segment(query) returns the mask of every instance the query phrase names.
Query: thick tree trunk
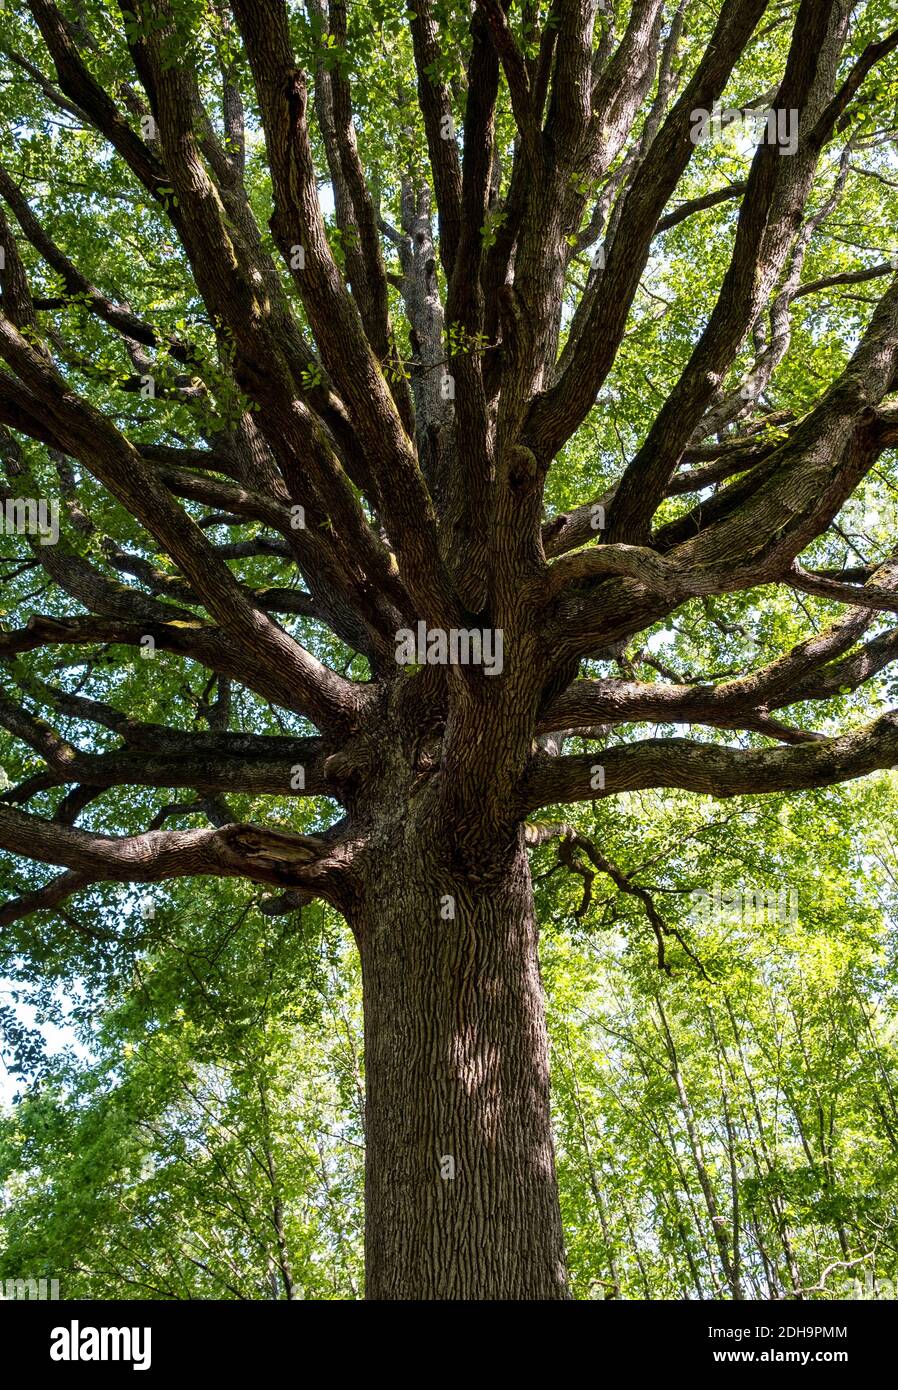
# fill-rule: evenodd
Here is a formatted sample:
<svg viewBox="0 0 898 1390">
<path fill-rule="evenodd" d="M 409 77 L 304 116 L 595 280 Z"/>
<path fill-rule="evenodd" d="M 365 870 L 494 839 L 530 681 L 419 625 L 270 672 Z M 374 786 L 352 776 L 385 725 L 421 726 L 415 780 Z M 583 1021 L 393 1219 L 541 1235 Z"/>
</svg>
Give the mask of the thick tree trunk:
<svg viewBox="0 0 898 1390">
<path fill-rule="evenodd" d="M 361 929 L 366 1047 L 366 1278 L 368 1299 L 561 1299 L 568 1297 L 549 1112 L 548 1054 L 529 867 L 523 845 L 517 841 L 478 877 L 451 875 L 408 833 L 378 860 L 377 881 L 366 892 Z"/>
</svg>

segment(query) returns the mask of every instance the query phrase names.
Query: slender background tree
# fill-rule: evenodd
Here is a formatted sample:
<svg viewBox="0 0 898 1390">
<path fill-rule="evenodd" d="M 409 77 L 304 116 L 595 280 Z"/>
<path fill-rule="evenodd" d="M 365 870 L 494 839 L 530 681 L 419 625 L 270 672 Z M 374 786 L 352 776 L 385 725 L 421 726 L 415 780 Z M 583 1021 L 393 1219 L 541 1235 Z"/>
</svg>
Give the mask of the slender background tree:
<svg viewBox="0 0 898 1390">
<path fill-rule="evenodd" d="M 201 877 L 248 879 L 272 919 L 320 897 L 346 917 L 359 949 L 364 1004 L 366 1293 L 369 1298 L 564 1298 L 569 1295 L 549 1115 L 549 1064 L 529 855 L 552 845 L 587 888 L 600 875 L 637 902 L 656 938 L 659 967 L 698 968 L 687 931 L 559 808 L 659 787 L 724 798 L 824 787 L 898 762 L 898 712 L 888 710 L 889 667 L 898 652 L 894 526 L 846 540 L 845 507 L 891 501 L 890 448 L 898 439 L 898 287 L 893 266 L 896 29 L 885 0 L 594 5 L 324 4 L 35 1 L 3 16 L 0 375 L 7 591 L 0 720 L 10 739 L 0 830 L 16 891 L 0 912 L 15 949 L 45 962 L 65 934 L 107 932 L 108 887 Z M 675 1022 L 658 1002 L 649 1065 L 682 1082 Z M 741 1297 L 740 1259 L 708 1207 L 722 1283 Z M 689 625 L 692 669 L 666 661 L 665 639 Z M 722 670 L 715 660 L 720 631 L 739 637 Z M 128 930 L 152 930 L 152 892 Z M 678 1089 L 687 1134 L 692 1100 Z"/>
</svg>

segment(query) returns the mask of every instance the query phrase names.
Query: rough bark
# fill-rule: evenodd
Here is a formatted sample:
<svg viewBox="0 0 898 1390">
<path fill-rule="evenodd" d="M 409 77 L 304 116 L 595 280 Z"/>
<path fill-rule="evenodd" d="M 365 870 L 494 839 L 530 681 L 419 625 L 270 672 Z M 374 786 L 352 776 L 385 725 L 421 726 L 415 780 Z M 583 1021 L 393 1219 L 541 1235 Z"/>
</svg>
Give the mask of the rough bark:
<svg viewBox="0 0 898 1390">
<path fill-rule="evenodd" d="M 366 1266 L 368 1299 L 490 1300 L 566 1298 L 566 1280 L 549 1111 L 549 1066 L 537 950 L 537 929 L 526 853 L 521 836 L 502 849 L 477 880 L 452 873 L 437 845 L 409 822 L 376 857 L 378 867 L 353 918 L 361 939 L 366 1047 Z"/>
</svg>

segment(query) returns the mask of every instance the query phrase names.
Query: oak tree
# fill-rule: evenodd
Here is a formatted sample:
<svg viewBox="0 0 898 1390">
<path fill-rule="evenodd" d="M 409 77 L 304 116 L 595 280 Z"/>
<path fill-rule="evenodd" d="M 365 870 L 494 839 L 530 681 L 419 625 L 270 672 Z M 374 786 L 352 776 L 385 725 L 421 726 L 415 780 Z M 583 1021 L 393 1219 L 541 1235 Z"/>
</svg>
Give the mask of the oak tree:
<svg viewBox="0 0 898 1390">
<path fill-rule="evenodd" d="M 346 917 L 360 952 L 365 1017 L 366 1295 L 377 1300 L 568 1297 L 549 1113 L 549 1072 L 529 852 L 552 841 L 583 881 L 602 874 L 638 900 L 656 937 L 659 965 L 690 945 L 598 845 L 565 822 L 563 806 L 651 787 L 726 797 L 828 786 L 898 762 L 898 715 L 880 701 L 898 646 L 895 534 L 845 546 L 844 508 L 883 473 L 898 435 L 898 294 L 890 238 L 897 36 L 885 0 L 626 4 L 323 0 L 30 0 L 3 15 L 0 373 L 6 602 L 0 718 L 19 763 L 0 804 L 0 848 L 37 868 L 0 912 L 3 927 L 71 923 L 99 884 L 153 885 L 196 876 L 250 880 L 273 918 L 320 897 Z M 792 641 L 781 624 L 733 671 L 672 669 L 658 654 L 658 635 L 687 620 L 713 633 L 782 591 L 799 596 L 807 628 Z M 698 255 L 703 288 L 678 312 L 678 273 Z M 865 208 L 875 194 L 887 213 L 875 227 Z M 157 680 L 155 703 L 133 692 Z"/>
</svg>

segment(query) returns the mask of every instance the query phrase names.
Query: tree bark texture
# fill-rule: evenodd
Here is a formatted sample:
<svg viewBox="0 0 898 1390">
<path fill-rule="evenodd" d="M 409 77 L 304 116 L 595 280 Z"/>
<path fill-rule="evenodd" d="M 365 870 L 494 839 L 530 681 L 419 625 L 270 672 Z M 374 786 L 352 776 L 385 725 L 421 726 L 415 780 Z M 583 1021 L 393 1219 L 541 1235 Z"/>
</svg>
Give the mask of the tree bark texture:
<svg viewBox="0 0 898 1390">
<path fill-rule="evenodd" d="M 451 877 L 420 835 L 398 836 L 394 851 L 380 860 L 377 879 L 366 893 L 361 934 L 366 1045 L 366 1264 L 368 1299 L 481 1300 L 566 1298 L 566 1278 L 550 1122 L 548 1049 L 537 953 L 537 930 L 527 856 L 519 836 L 480 879 Z"/>
</svg>

